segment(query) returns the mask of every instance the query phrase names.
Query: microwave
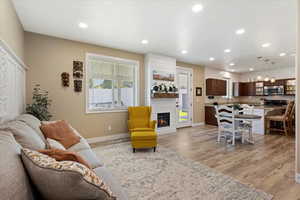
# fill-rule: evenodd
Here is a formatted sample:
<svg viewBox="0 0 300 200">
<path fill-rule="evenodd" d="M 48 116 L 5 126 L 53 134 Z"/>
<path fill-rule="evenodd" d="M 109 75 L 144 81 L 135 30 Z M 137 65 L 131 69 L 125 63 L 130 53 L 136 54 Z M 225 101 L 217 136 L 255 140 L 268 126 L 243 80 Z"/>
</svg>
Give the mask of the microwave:
<svg viewBox="0 0 300 200">
<path fill-rule="evenodd" d="M 264 89 L 264 95 L 269 96 L 284 95 L 284 87 L 283 85 L 281 86 L 265 86 Z"/>
</svg>

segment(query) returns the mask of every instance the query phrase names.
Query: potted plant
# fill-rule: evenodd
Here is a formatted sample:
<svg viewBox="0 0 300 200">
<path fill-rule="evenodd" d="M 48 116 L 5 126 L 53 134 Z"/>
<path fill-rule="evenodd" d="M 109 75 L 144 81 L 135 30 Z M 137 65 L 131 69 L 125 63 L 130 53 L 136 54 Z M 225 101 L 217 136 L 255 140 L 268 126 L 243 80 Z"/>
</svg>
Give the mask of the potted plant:
<svg viewBox="0 0 300 200">
<path fill-rule="evenodd" d="M 26 113 L 30 114 L 42 121 L 48 121 L 50 120 L 52 116 L 49 111 L 48 108 L 50 107 L 51 103 L 51 101 L 48 96 L 48 91 L 44 90 L 41 89 L 39 84 L 37 84 L 33 90 L 32 104 L 27 104 L 26 109 Z"/>
</svg>

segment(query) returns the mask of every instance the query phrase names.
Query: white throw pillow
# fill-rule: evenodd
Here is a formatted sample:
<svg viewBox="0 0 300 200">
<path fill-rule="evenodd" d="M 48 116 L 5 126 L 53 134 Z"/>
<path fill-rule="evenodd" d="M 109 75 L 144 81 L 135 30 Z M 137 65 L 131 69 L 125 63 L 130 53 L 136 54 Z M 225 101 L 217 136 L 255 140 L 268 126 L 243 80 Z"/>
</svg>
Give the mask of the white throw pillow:
<svg viewBox="0 0 300 200">
<path fill-rule="evenodd" d="M 48 149 L 55 149 L 66 150 L 64 146 L 59 142 L 53 139 L 49 138 L 47 138 L 48 145 Z"/>
</svg>

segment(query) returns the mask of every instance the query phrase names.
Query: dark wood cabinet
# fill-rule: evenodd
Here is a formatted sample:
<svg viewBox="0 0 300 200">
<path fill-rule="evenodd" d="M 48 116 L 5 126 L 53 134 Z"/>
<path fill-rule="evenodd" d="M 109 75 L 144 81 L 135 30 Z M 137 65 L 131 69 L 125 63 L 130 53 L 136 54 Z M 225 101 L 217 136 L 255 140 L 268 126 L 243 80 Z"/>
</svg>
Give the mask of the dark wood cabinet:
<svg viewBox="0 0 300 200">
<path fill-rule="evenodd" d="M 213 125 L 216 126 L 218 125 L 216 117 L 215 118 L 216 113 L 215 108 L 212 106 L 205 106 L 205 123 L 209 125 Z"/>
<path fill-rule="evenodd" d="M 227 94 L 227 82 L 226 80 L 214 79 L 206 79 L 206 95 L 209 96 L 226 96 Z"/>
<path fill-rule="evenodd" d="M 256 94 L 256 89 L 255 91 L 256 87 L 254 82 L 240 82 L 239 85 L 239 96 L 255 96 Z"/>
</svg>

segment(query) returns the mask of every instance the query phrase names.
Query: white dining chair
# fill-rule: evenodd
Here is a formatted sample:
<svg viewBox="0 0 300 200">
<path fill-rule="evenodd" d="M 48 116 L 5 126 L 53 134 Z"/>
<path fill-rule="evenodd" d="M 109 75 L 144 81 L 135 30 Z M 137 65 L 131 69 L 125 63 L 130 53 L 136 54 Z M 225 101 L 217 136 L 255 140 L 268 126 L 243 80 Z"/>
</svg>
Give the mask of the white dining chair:
<svg viewBox="0 0 300 200">
<path fill-rule="evenodd" d="M 252 120 L 243 120 L 239 122 L 239 127 L 241 130 L 243 135 L 243 139 L 245 139 L 245 132 L 249 133 L 248 134 L 248 138 L 247 141 L 252 144 L 254 144 L 254 140 L 253 133 L 252 128 L 253 130 L 253 124 Z M 247 104 L 241 104 L 241 110 L 239 110 L 239 113 L 242 114 L 253 115 L 254 107 Z"/>
<path fill-rule="evenodd" d="M 223 136 L 225 139 L 226 140 L 228 136 L 232 138 L 232 145 L 235 145 L 235 141 L 237 137 L 242 137 L 242 136 L 241 131 L 238 127 L 238 124 L 236 124 L 235 115 L 236 114 L 233 107 L 229 107 L 224 105 L 219 105 L 221 106 L 215 106 L 217 122 L 218 122 L 218 136 L 217 140 L 218 144 Z M 242 138 L 242 142 L 243 142 L 243 138 Z"/>
</svg>

